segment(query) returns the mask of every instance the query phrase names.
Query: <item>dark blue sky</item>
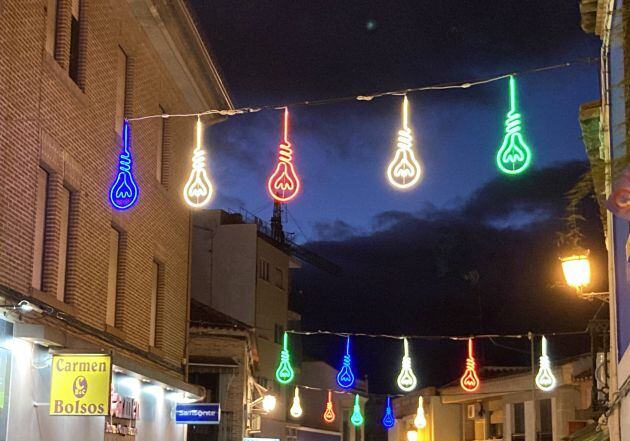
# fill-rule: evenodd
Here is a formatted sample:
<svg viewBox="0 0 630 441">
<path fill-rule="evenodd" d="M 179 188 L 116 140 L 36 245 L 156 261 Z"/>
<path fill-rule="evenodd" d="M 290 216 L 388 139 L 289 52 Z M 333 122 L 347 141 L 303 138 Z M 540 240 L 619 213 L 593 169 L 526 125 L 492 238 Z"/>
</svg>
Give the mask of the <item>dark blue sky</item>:
<svg viewBox="0 0 630 441">
<path fill-rule="evenodd" d="M 272 104 L 350 95 L 452 81 L 462 81 L 598 55 L 598 40 L 583 33 L 580 28 L 577 1 L 525 0 L 406 2 L 347 1 L 343 2 L 198 0 L 192 2 L 237 106 Z M 428 207 L 448 208 L 462 203 L 475 190 L 498 174 L 493 159 L 502 139 L 502 130 L 507 104 L 507 80 L 464 90 L 419 92 L 409 97 L 417 150 L 424 166 L 424 179 L 414 190 L 401 193 L 390 188 L 383 173 L 391 157 L 400 120 L 400 97 L 318 106 L 291 108 L 291 139 L 295 147 L 296 165 L 303 182 L 303 193 L 289 205 L 289 231 L 296 231 L 300 241 L 370 232 L 379 213 L 394 210 L 419 213 Z M 521 110 L 524 115 L 524 133 L 534 153 L 533 167 L 540 168 L 562 161 L 585 158 L 578 123 L 578 104 L 598 98 L 597 63 L 518 77 Z M 208 130 L 212 174 L 219 194 L 213 206 L 236 209 L 242 206 L 268 220 L 272 206 L 264 185 L 273 166 L 280 137 L 280 111 L 266 111 L 255 114 L 234 117 Z"/>
</svg>

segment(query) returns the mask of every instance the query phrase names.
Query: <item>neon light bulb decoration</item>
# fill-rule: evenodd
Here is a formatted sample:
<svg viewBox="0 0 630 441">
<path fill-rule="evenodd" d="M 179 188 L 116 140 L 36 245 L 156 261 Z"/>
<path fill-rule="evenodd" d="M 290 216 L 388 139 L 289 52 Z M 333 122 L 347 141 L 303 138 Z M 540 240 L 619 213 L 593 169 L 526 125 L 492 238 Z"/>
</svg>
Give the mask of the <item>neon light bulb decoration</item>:
<svg viewBox="0 0 630 441">
<path fill-rule="evenodd" d="M 288 334 L 285 332 L 283 336 L 283 348 L 281 354 L 280 363 L 276 371 L 276 379 L 282 384 L 287 384 L 291 382 L 294 378 L 294 371 L 291 365 L 290 358 L 290 353 L 288 349 Z"/>
<path fill-rule="evenodd" d="M 463 389 L 467 392 L 473 392 L 477 390 L 480 385 L 480 381 L 476 371 L 476 364 L 473 353 L 473 341 L 471 337 L 468 341 L 468 356 L 466 360 L 466 368 L 464 373 L 460 380 L 460 384 Z"/>
<path fill-rule="evenodd" d="M 416 158 L 413 148 L 413 139 L 412 132 L 408 124 L 408 108 L 409 106 L 406 94 L 403 99 L 402 112 L 402 128 L 398 131 L 397 148 L 394 158 L 390 163 L 387 169 L 387 177 L 391 185 L 399 189 L 408 189 L 418 183 L 422 173 L 420 165 Z"/>
<path fill-rule="evenodd" d="M 183 195 L 186 203 L 192 207 L 197 208 L 201 207 L 207 204 L 213 195 L 213 187 L 208 177 L 206 169 L 206 150 L 202 148 L 202 136 L 203 130 L 201 121 L 198 115 L 196 125 L 195 147 L 193 151 L 192 162 L 192 169 L 183 191 Z"/>
<path fill-rule="evenodd" d="M 133 165 L 131 153 L 129 149 L 129 122 L 125 120 L 123 126 L 123 137 L 122 135 L 123 145 L 122 150 L 119 156 L 117 176 L 110 189 L 109 196 L 110 201 L 113 207 L 119 210 L 126 210 L 132 207 L 137 201 L 139 194 L 139 190 L 133 175 Z"/>
<path fill-rule="evenodd" d="M 391 404 L 391 398 L 392 397 L 388 396 L 386 402 L 385 412 L 383 417 L 381 421 L 383 426 L 388 430 L 392 428 L 395 424 L 395 420 L 392 407 Z"/>
<path fill-rule="evenodd" d="M 290 410 L 290 413 L 292 417 L 297 418 L 301 417 L 303 412 L 301 406 L 298 387 L 296 386 L 295 388 L 293 402 L 292 406 Z"/>
<path fill-rule="evenodd" d="M 348 336 L 346 340 L 346 352 L 343 358 L 343 362 L 342 367 L 336 377 L 337 383 L 340 387 L 346 389 L 350 388 L 354 385 L 355 379 L 352 369 L 350 351 L 350 337 Z"/>
<path fill-rule="evenodd" d="M 547 354 L 547 339 L 543 335 L 542 340 L 542 355 L 540 356 L 539 363 L 540 364 L 538 372 L 535 379 L 536 385 L 539 389 L 546 392 L 550 391 L 554 389 L 556 385 L 556 379 L 552 371 L 551 366 L 550 360 Z"/>
<path fill-rule="evenodd" d="M 426 418 L 424 411 L 423 398 L 424 397 L 420 396 L 418 402 L 418 406 L 416 416 L 414 420 L 414 425 L 417 429 L 421 429 L 425 428 L 427 423 Z"/>
<path fill-rule="evenodd" d="M 516 98 L 516 85 L 514 76 L 510 75 L 509 80 L 510 108 L 505 121 L 505 133 L 503 142 L 496 155 L 496 162 L 500 171 L 506 174 L 515 175 L 523 172 L 530 166 L 532 155 L 530 148 L 525 141 L 521 133 L 522 129 L 522 115 L 517 111 Z"/>
<path fill-rule="evenodd" d="M 351 423 L 355 426 L 361 426 L 364 422 L 364 418 L 362 414 L 361 413 L 361 409 L 360 405 L 359 396 L 358 394 L 355 394 L 354 406 L 353 407 L 353 412 L 351 416 Z"/>
<path fill-rule="evenodd" d="M 329 424 L 334 422 L 336 417 L 333 408 L 332 393 L 329 389 L 328 394 L 328 400 L 326 404 L 326 407 L 324 412 L 323 417 L 324 422 Z"/>
<path fill-rule="evenodd" d="M 288 129 L 289 115 L 288 108 L 284 108 L 284 134 L 283 141 L 279 146 L 278 162 L 274 171 L 269 178 L 267 184 L 267 188 L 269 193 L 272 198 L 279 202 L 287 202 L 293 199 L 298 193 L 300 189 L 300 180 L 296 172 L 293 162 L 293 152 L 292 145 L 288 139 Z"/>
<path fill-rule="evenodd" d="M 402 359 L 401 366 L 401 370 L 397 378 L 397 383 L 399 388 L 403 391 L 407 392 L 411 391 L 416 388 L 417 384 L 417 379 L 412 369 L 411 360 L 409 355 L 408 342 L 406 338 L 404 340 L 404 355 Z"/>
</svg>

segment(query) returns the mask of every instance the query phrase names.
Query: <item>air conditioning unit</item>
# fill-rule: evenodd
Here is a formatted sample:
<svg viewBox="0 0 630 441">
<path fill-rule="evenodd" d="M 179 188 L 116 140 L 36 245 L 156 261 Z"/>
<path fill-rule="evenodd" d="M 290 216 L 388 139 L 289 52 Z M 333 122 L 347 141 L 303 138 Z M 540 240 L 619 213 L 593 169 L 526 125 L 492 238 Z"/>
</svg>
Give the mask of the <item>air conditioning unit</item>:
<svg viewBox="0 0 630 441">
<path fill-rule="evenodd" d="M 474 403 L 476 404 L 471 404 L 467 405 L 467 418 L 470 419 L 474 419 L 478 417 L 480 412 L 481 412 L 481 404 L 479 403 Z"/>
<path fill-rule="evenodd" d="M 249 433 L 251 434 L 256 433 L 260 433 L 261 431 L 261 415 L 257 414 L 254 414 L 250 415 L 250 422 Z"/>
</svg>

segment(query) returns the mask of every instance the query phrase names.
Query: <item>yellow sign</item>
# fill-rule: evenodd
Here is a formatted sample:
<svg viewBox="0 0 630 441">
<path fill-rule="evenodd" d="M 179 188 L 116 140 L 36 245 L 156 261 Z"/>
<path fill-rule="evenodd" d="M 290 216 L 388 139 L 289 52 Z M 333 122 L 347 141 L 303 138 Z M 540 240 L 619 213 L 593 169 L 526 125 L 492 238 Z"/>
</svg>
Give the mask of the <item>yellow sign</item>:
<svg viewBox="0 0 630 441">
<path fill-rule="evenodd" d="M 51 373 L 50 415 L 79 415 L 86 416 L 107 415 L 109 411 L 111 372 L 111 359 L 110 355 L 92 354 L 57 354 L 53 356 Z"/>
</svg>

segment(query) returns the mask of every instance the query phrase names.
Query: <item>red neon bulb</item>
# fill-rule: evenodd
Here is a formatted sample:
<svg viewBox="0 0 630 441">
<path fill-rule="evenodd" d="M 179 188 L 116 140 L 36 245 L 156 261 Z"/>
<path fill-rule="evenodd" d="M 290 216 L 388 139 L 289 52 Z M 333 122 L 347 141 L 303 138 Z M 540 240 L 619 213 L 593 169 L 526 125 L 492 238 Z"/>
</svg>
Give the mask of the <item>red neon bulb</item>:
<svg viewBox="0 0 630 441">
<path fill-rule="evenodd" d="M 476 364 L 473 353 L 473 343 L 472 339 L 468 339 L 468 356 L 466 360 L 466 370 L 461 378 L 460 383 L 461 387 L 467 392 L 473 392 L 477 390 L 480 385 L 480 381 L 476 371 Z"/>
<path fill-rule="evenodd" d="M 298 193 L 300 189 L 300 180 L 295 170 L 293 162 L 293 152 L 291 144 L 288 140 L 288 125 L 289 115 L 288 108 L 285 108 L 284 115 L 284 136 L 283 141 L 279 146 L 278 162 L 274 171 L 267 181 L 267 188 L 270 196 L 279 202 L 286 202 L 294 198 Z"/>
<path fill-rule="evenodd" d="M 326 404 L 326 408 L 324 413 L 323 416 L 324 421 L 329 424 L 334 422 L 336 417 L 336 416 L 333 410 L 332 393 L 329 389 L 328 394 L 328 400 Z"/>
</svg>

